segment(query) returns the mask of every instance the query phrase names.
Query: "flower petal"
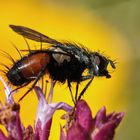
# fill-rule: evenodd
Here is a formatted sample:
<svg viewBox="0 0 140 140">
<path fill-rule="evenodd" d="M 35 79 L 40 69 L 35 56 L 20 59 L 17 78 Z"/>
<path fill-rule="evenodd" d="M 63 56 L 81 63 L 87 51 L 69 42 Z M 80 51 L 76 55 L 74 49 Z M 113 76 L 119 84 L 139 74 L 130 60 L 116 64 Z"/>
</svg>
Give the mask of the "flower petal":
<svg viewBox="0 0 140 140">
<path fill-rule="evenodd" d="M 60 140 L 66 140 L 66 136 L 62 127 L 60 125 Z"/>
<path fill-rule="evenodd" d="M 40 119 L 38 120 L 40 120 L 42 124 L 42 129 L 46 123 L 51 119 L 55 111 L 61 109 L 67 112 L 70 111 L 72 111 L 73 108 L 67 104 L 63 102 L 48 104 L 43 94 L 41 89 L 39 87 L 35 87 L 35 90 L 39 101 L 38 106 L 37 116 L 36 120 Z"/>
<path fill-rule="evenodd" d="M 7 129 L 9 137 L 20 140 L 22 140 L 23 136 L 23 131 L 19 116 L 18 112 L 17 114 L 16 112 L 16 117 L 13 121 L 9 122 L 6 129 Z"/>
<path fill-rule="evenodd" d="M 35 134 L 33 129 L 31 125 L 29 125 L 24 131 L 23 140 L 41 140 L 39 138 L 39 134 Z"/>
<path fill-rule="evenodd" d="M 65 110 L 66 112 L 68 111 L 72 111 L 73 108 L 67 104 L 62 102 L 56 103 L 54 103 L 48 104 L 47 100 L 46 100 L 42 91 L 40 87 L 36 87 L 34 88 L 37 95 L 39 101 L 38 106 L 37 116 L 36 119 L 35 124 L 35 128 L 36 134 L 39 134 L 40 139 L 43 140 L 47 140 L 49 136 L 52 120 L 52 117 L 55 111 L 59 109 Z"/>
<path fill-rule="evenodd" d="M 67 133 L 67 139 L 65 140 L 89 140 L 89 136 L 87 131 L 84 131 L 86 130 L 82 128 L 81 125 L 80 125 L 76 122 L 74 123 L 73 124 L 69 129 Z"/>
<path fill-rule="evenodd" d="M 97 114 L 94 121 L 94 128 L 97 128 L 101 126 L 106 120 L 106 109 L 107 108 L 103 107 L 97 112 Z"/>
<path fill-rule="evenodd" d="M 7 85 L 7 84 L 1 76 L 0 75 L 0 79 L 4 86 L 5 93 L 7 101 L 7 102 L 12 104 L 13 102 L 14 104 L 14 100 L 12 94 L 14 93 L 11 94 L 12 89 L 10 85 Z M 10 96 L 9 97 L 9 95 L 10 95 Z"/>
<path fill-rule="evenodd" d="M 81 100 L 77 103 L 76 108 L 76 113 L 75 111 L 76 117 L 76 122 L 77 120 L 79 124 L 87 131 L 89 131 L 90 130 L 92 126 L 92 121 L 93 123 L 92 118 L 92 114 L 90 109 L 88 105 L 84 100 Z"/>
<path fill-rule="evenodd" d="M 115 118 L 114 116 L 114 119 L 107 122 L 101 125 L 100 124 L 100 128 L 95 128 L 92 134 L 91 135 L 92 140 L 112 140 L 114 136 L 116 127 L 118 126 L 124 115 L 124 113 L 116 113 L 115 117 L 116 116 Z"/>
<path fill-rule="evenodd" d="M 52 123 L 52 119 L 50 119 L 44 126 L 43 130 L 42 128 L 42 124 L 40 120 L 37 121 L 35 128 L 35 134 L 38 135 L 40 140 L 48 140 L 50 132 L 51 125 Z"/>
</svg>

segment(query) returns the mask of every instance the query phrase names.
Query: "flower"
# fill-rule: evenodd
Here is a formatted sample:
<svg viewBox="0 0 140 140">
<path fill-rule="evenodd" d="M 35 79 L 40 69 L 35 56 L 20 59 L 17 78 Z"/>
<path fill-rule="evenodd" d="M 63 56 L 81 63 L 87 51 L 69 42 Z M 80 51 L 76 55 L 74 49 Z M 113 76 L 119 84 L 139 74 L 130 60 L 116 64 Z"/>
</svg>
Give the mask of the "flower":
<svg viewBox="0 0 140 140">
<path fill-rule="evenodd" d="M 0 80 L 3 82 L 6 96 L 6 101 L 4 105 L 1 102 L 0 107 L 0 124 L 4 125 L 8 133 L 8 137 L 6 137 L 3 133 L 1 129 L 0 132 L 0 140 L 13 140 L 17 139 L 20 140 L 22 139 L 22 135 L 23 127 L 20 121 L 19 112 L 20 108 L 19 104 L 14 103 L 14 98 L 13 100 L 12 94 L 10 94 L 12 90 L 11 91 L 11 87 L 6 84 L 4 80 L 0 77 Z"/>
<path fill-rule="evenodd" d="M 50 129 L 52 121 L 52 117 L 55 111 L 61 109 L 66 111 L 67 112 L 71 112 L 73 108 L 67 104 L 63 102 L 53 103 L 48 104 L 46 99 L 44 98 L 44 94 L 42 92 L 41 88 L 37 87 L 35 87 L 35 91 L 37 95 L 39 102 L 38 106 L 38 110 L 35 123 L 35 130 L 36 134 L 38 134 L 40 138 L 40 140 L 47 140 L 49 136 Z"/>
<path fill-rule="evenodd" d="M 52 118 L 55 111 L 61 109 L 67 112 L 72 111 L 73 108 L 67 104 L 63 102 L 53 103 L 48 103 L 40 87 L 37 86 L 34 88 L 39 101 L 38 104 L 38 109 L 36 118 L 35 123 L 34 130 L 30 124 L 26 129 L 21 122 L 19 112 L 20 114 L 20 105 L 15 103 L 12 96 L 11 91 L 12 91 L 10 86 L 7 85 L 1 77 L 0 76 L 0 80 L 3 82 L 5 90 L 6 96 L 6 102 L 4 105 L 0 104 L 0 124 L 4 125 L 8 133 L 8 136 L 4 136 L 6 135 L 0 129 L 0 140 L 48 140 L 50 132 L 52 122 Z M 52 91 L 53 87 L 52 86 L 49 96 L 52 94 L 53 90 Z"/>
<path fill-rule="evenodd" d="M 75 116 L 73 121 L 69 128 L 67 130 L 65 135 L 64 129 L 61 128 L 60 140 L 112 140 L 114 136 L 116 127 L 118 126 L 122 119 L 124 115 L 124 113 L 123 112 L 117 113 L 113 113 L 106 115 L 106 108 L 104 107 L 101 108 L 98 112 L 94 118 L 92 118 L 92 114 L 90 109 L 88 105 L 84 100 L 81 100 L 77 103 L 76 108 L 74 114 Z"/>
<path fill-rule="evenodd" d="M 106 114 L 106 108 L 102 107 L 98 112 L 95 117 L 92 117 L 92 113 L 91 110 L 86 102 L 87 101 L 81 100 L 77 102 L 75 107 L 74 108 L 64 102 L 52 103 L 52 99 L 54 83 L 52 81 L 51 85 L 50 92 L 48 95 L 48 98 L 46 99 L 43 93 L 41 88 L 38 86 L 34 87 L 34 89 L 38 98 L 38 105 L 37 114 L 36 116 L 34 128 L 30 125 L 28 125 L 26 129 L 21 122 L 20 117 L 20 105 L 14 102 L 13 96 L 13 92 L 11 95 L 12 90 L 10 86 L 6 84 L 2 78 L 0 76 L 0 80 L 3 82 L 5 90 L 6 96 L 6 101 L 4 105 L 0 102 L 0 124 L 4 126 L 8 132 L 8 136 L 6 136 L 0 129 L 0 140 L 48 140 L 49 138 L 53 115 L 56 110 L 60 110 L 61 109 L 67 112 L 66 113 L 63 117 L 64 118 L 65 118 L 67 122 L 63 129 L 61 126 L 60 140 L 112 140 L 114 136 L 115 132 L 115 130 L 121 121 L 124 115 L 124 113 L 123 112 L 117 113 Z"/>
</svg>

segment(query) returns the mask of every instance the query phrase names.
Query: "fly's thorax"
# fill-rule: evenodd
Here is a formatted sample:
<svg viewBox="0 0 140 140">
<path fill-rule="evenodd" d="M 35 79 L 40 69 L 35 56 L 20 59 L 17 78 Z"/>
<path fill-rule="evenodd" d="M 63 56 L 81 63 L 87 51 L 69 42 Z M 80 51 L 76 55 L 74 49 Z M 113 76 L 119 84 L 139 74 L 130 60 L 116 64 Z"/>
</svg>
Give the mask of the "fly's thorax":
<svg viewBox="0 0 140 140">
<path fill-rule="evenodd" d="M 70 62 L 71 58 L 70 57 L 66 52 L 59 48 L 55 48 L 53 47 L 48 49 L 54 52 L 53 54 L 52 52 L 52 57 L 55 59 L 58 64 L 61 64 L 65 61 Z"/>
</svg>

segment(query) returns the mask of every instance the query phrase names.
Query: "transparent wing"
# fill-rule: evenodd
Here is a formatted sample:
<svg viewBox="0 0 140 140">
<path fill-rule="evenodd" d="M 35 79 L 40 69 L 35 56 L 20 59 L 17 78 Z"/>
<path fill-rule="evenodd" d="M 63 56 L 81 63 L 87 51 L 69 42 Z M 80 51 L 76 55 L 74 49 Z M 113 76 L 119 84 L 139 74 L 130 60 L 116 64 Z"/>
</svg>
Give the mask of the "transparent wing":
<svg viewBox="0 0 140 140">
<path fill-rule="evenodd" d="M 30 53 L 34 53 L 39 52 L 44 53 L 57 54 L 64 55 L 72 57 L 72 55 L 68 53 L 61 50 L 54 49 L 50 49 L 38 50 L 32 50 L 34 49 L 30 50 Z M 22 52 L 29 52 L 29 50 L 19 50 Z"/>
<path fill-rule="evenodd" d="M 39 42 L 43 42 L 52 44 L 57 45 L 61 45 L 63 44 L 59 42 L 54 39 L 51 38 L 39 32 L 29 28 L 23 26 L 9 25 L 10 28 L 14 31 L 20 35 L 21 35 L 26 38 Z"/>
</svg>

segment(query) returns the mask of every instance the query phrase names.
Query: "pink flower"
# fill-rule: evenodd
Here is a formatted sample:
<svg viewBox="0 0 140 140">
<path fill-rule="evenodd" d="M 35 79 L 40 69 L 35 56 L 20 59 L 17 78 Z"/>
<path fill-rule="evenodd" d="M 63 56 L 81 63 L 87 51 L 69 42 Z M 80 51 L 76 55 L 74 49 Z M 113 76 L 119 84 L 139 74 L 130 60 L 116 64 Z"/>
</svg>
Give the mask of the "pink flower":
<svg viewBox="0 0 140 140">
<path fill-rule="evenodd" d="M 35 87 L 35 91 L 38 98 L 38 109 L 36 118 L 35 123 L 35 125 L 34 130 L 30 125 L 26 128 L 23 126 L 20 120 L 19 111 L 20 113 L 20 106 L 14 102 L 12 95 L 10 95 L 11 89 L 4 81 L 0 76 L 0 80 L 3 82 L 5 90 L 6 96 L 6 102 L 4 105 L 0 104 L 0 124 L 5 126 L 6 129 L 8 133 L 8 136 L 4 136 L 6 135 L 0 129 L 0 140 L 48 140 L 50 132 L 52 122 L 52 118 L 55 111 L 61 109 L 66 110 L 64 111 L 68 112 L 72 111 L 72 107 L 67 104 L 63 102 L 56 103 L 52 103 L 48 104 L 47 100 L 46 100 L 44 95 L 40 87 Z"/>
<path fill-rule="evenodd" d="M 8 133 L 8 137 L 5 136 L 1 130 L 0 131 L 0 140 L 16 140 L 14 139 L 22 140 L 22 131 L 24 131 L 24 129 L 20 121 L 19 114 L 20 107 L 19 104 L 14 103 L 14 101 L 11 93 L 11 96 L 10 93 L 12 90 L 10 86 L 7 86 L 7 85 L 1 77 L 0 76 L 0 80 L 3 82 L 6 96 L 6 102 L 3 106 L 2 102 L 0 105 L 0 124 L 4 125 Z"/>
<path fill-rule="evenodd" d="M 52 122 L 52 117 L 54 113 L 56 110 L 60 110 L 61 109 L 66 111 L 67 112 L 71 112 L 73 108 L 67 104 L 63 102 L 56 103 L 52 103 L 48 104 L 46 99 L 44 98 L 44 94 L 43 94 L 41 89 L 39 87 L 35 87 L 35 89 L 39 102 L 38 106 L 38 110 L 36 119 L 35 124 L 35 133 L 39 135 L 40 140 L 47 140 L 49 136 L 51 124 Z"/>
<path fill-rule="evenodd" d="M 10 94 L 12 90 L 10 86 L 7 85 L 1 77 L 0 76 L 0 80 L 3 82 L 5 90 L 6 96 L 6 101 L 4 105 L 0 102 L 0 124 L 4 126 L 5 126 L 6 129 L 8 133 L 7 137 L 0 129 L 0 140 L 48 140 L 49 138 L 53 115 L 56 110 L 60 110 L 61 109 L 65 111 L 66 111 L 66 115 L 63 116 L 67 121 L 66 125 L 61 130 L 60 136 L 60 140 L 113 140 L 114 134 L 115 134 L 115 130 L 121 121 L 124 115 L 125 114 L 121 112 L 119 113 L 113 113 L 106 115 L 106 108 L 102 107 L 98 112 L 95 117 L 92 117 L 92 113 L 86 101 L 82 100 L 78 101 L 75 107 L 76 108 L 74 108 L 63 102 L 53 103 L 52 103 L 53 83 L 53 81 L 50 89 L 50 93 L 48 96 L 47 101 L 40 87 L 36 86 L 34 89 L 38 98 L 38 105 L 37 114 L 36 116 L 34 128 L 30 125 L 26 128 L 25 128 L 21 122 L 19 112 L 20 114 L 20 105 L 15 103 L 12 94 Z M 48 103 L 49 98 L 50 102 Z"/>
<path fill-rule="evenodd" d="M 86 102 L 83 100 L 82 100 L 77 103 L 75 113 L 74 111 L 75 116 L 74 119 L 70 125 L 65 135 L 64 129 L 61 128 L 61 131 L 60 140 L 112 140 L 114 136 L 116 127 L 118 126 L 124 115 L 124 113 L 112 113 L 108 115 L 106 115 L 106 111 L 105 107 L 102 107 L 99 111 L 94 118 L 92 118 L 92 114 L 90 109 Z"/>
</svg>

